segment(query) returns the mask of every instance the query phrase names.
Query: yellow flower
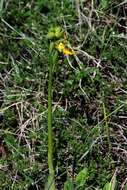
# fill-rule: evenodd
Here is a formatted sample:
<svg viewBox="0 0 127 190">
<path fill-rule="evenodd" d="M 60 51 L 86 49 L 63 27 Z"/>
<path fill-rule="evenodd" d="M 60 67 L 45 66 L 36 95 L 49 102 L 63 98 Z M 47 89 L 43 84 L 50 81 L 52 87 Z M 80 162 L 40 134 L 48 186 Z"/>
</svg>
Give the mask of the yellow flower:
<svg viewBox="0 0 127 190">
<path fill-rule="evenodd" d="M 64 48 L 65 50 L 65 45 L 61 42 L 56 45 L 56 49 L 60 52 L 63 52 Z"/>
<path fill-rule="evenodd" d="M 63 54 L 66 55 L 74 55 L 75 53 L 73 50 L 66 48 L 63 49 Z"/>
<path fill-rule="evenodd" d="M 74 51 L 65 47 L 64 43 L 61 42 L 57 44 L 56 47 L 57 50 L 65 55 L 74 55 L 76 53 Z"/>
</svg>

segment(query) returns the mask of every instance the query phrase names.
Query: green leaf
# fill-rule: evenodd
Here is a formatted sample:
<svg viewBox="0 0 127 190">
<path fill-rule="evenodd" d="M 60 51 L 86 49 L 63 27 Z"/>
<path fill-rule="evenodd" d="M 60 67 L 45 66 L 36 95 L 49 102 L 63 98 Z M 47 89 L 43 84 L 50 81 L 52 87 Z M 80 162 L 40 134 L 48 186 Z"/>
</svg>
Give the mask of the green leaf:
<svg viewBox="0 0 127 190">
<path fill-rule="evenodd" d="M 85 186 L 83 185 L 85 184 L 88 177 L 88 170 L 89 169 L 85 168 L 84 169 L 80 171 L 76 177 L 76 185 L 79 187 Z"/>
<path fill-rule="evenodd" d="M 112 183 L 110 182 L 111 183 L 107 182 L 104 187 L 103 190 L 112 190 Z"/>
<path fill-rule="evenodd" d="M 101 0 L 99 6 L 100 9 L 106 9 L 108 6 L 108 0 Z"/>
<path fill-rule="evenodd" d="M 64 190 L 73 190 L 74 189 L 74 185 L 72 179 L 69 178 L 64 184 Z"/>
</svg>

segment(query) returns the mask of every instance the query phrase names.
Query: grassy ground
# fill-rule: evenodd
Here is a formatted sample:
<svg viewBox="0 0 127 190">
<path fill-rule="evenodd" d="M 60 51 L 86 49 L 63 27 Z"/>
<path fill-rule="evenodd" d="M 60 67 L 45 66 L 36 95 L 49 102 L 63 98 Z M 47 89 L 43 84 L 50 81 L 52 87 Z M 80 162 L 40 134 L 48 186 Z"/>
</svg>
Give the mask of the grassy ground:
<svg viewBox="0 0 127 190">
<path fill-rule="evenodd" d="M 113 189 L 119 190 L 123 190 L 127 189 L 127 71 L 126 73 L 127 65 L 127 6 L 126 2 L 119 0 L 100 0 L 102 1 L 94 0 L 66 0 L 62 1 L 54 0 L 48 0 L 26 1 L 14 1 L 10 0 L 0 2 L 0 77 L 0 180 L 0 189 L 7 190 L 38 190 L 43 189 L 48 176 L 47 153 L 47 108 L 48 68 L 49 56 L 48 49 L 49 43 L 46 37 L 49 28 L 57 25 L 61 27 L 69 40 L 72 47 L 77 54 L 64 59 L 59 55 L 58 62 L 54 72 L 53 86 L 54 90 L 53 97 L 53 121 L 54 143 L 54 157 L 55 177 L 58 190 L 63 188 L 64 183 L 66 182 L 66 190 L 76 189 L 87 190 L 101 189 L 110 190 L 104 185 L 111 181 L 115 184 Z M 85 167 L 85 173 L 81 184 L 77 187 L 74 181 L 76 177 Z"/>
</svg>

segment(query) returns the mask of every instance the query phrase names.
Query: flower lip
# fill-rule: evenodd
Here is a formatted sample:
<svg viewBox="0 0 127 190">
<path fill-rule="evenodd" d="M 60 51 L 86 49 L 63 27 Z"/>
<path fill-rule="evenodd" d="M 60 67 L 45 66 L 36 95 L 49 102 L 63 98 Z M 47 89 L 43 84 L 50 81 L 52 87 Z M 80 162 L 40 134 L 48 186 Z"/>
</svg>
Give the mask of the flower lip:
<svg viewBox="0 0 127 190">
<path fill-rule="evenodd" d="M 66 55 L 74 55 L 75 53 L 73 50 L 66 48 L 63 50 L 63 54 Z"/>
<path fill-rule="evenodd" d="M 70 55 L 74 55 L 76 53 L 74 51 L 68 48 L 66 48 L 64 43 L 61 42 L 57 44 L 56 47 L 56 48 L 59 52 L 64 54 L 65 56 Z"/>
</svg>

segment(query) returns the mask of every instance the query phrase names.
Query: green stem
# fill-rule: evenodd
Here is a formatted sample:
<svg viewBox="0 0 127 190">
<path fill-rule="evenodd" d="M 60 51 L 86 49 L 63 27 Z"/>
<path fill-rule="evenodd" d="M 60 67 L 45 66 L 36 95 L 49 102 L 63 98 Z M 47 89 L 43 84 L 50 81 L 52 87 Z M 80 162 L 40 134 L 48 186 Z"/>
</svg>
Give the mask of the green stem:
<svg viewBox="0 0 127 190">
<path fill-rule="evenodd" d="M 48 184 L 48 188 L 45 190 L 55 190 L 55 185 L 54 174 L 53 159 L 53 141 L 52 126 L 52 86 L 53 70 L 53 55 L 50 55 L 49 71 L 49 75 L 48 88 L 48 161 L 49 173 Z"/>
</svg>

